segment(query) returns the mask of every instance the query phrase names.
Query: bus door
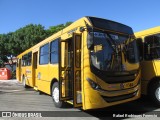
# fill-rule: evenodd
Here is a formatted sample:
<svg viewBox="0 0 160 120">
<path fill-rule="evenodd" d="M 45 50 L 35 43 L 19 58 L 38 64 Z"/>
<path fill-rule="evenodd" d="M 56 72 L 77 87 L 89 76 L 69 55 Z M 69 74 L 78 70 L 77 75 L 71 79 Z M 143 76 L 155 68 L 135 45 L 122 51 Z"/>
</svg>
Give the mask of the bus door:
<svg viewBox="0 0 160 120">
<path fill-rule="evenodd" d="M 33 82 L 33 87 L 37 87 L 36 81 L 37 79 L 37 64 L 38 52 L 34 52 L 33 55 L 33 73 L 32 74 L 33 78 L 32 76 Z"/>
<path fill-rule="evenodd" d="M 21 59 L 18 59 L 18 69 L 17 74 L 18 72 L 18 77 L 19 81 L 23 80 L 21 78 L 21 71 L 22 73 L 21 69 L 22 63 L 21 64 Z"/>
<path fill-rule="evenodd" d="M 82 98 L 81 83 L 81 35 L 79 34 L 73 34 L 74 38 L 73 40 L 74 46 L 74 57 L 73 61 L 74 59 L 74 63 L 73 67 L 74 66 L 73 71 L 74 73 L 73 72 L 74 81 L 73 79 L 74 83 L 74 107 L 78 107 L 82 106 Z"/>
<path fill-rule="evenodd" d="M 59 82 L 60 94 L 60 100 L 70 100 L 74 105 L 74 107 L 78 107 L 82 106 L 81 88 L 81 35 L 76 34 L 75 33 L 71 39 L 64 40 L 60 42 L 60 50 L 59 67 L 59 77 L 60 84 Z"/>
</svg>

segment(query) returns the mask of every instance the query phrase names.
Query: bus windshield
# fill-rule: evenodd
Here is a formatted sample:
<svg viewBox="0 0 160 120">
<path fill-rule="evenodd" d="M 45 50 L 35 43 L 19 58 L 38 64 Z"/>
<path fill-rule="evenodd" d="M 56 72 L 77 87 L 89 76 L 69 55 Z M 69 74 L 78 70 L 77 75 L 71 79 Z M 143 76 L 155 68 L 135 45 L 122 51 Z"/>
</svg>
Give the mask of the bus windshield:
<svg viewBox="0 0 160 120">
<path fill-rule="evenodd" d="M 90 51 L 91 59 L 91 64 L 95 67 L 100 70 L 107 71 L 124 71 L 124 67 L 122 61 L 122 54 L 124 55 L 126 60 L 131 63 L 133 63 L 137 62 L 138 58 L 138 56 L 136 46 L 136 42 L 132 41 L 133 42 L 128 42 L 128 44 L 125 44 L 126 41 L 129 40 L 129 36 L 124 36 L 117 34 L 108 33 L 96 32 L 90 32 L 88 35 L 90 36 L 91 35 L 95 37 L 88 37 L 88 39 L 93 39 L 94 46 L 93 50 Z"/>
</svg>

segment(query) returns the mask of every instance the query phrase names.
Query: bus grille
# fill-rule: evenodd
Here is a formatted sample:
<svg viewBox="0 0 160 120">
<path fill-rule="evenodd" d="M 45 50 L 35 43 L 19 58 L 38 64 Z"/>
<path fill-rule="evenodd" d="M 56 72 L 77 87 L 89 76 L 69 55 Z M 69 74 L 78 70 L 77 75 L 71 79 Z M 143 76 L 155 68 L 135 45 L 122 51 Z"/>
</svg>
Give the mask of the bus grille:
<svg viewBox="0 0 160 120">
<path fill-rule="evenodd" d="M 121 76 L 107 77 L 105 81 L 107 83 L 111 84 L 118 83 L 122 83 L 134 81 L 136 77 L 133 73 L 132 75 Z"/>
<path fill-rule="evenodd" d="M 137 93 L 137 91 L 134 92 L 129 94 L 127 94 L 118 96 L 110 97 L 105 96 L 101 96 L 106 102 L 111 103 L 109 102 L 114 102 L 123 100 L 128 99 L 134 97 Z"/>
</svg>

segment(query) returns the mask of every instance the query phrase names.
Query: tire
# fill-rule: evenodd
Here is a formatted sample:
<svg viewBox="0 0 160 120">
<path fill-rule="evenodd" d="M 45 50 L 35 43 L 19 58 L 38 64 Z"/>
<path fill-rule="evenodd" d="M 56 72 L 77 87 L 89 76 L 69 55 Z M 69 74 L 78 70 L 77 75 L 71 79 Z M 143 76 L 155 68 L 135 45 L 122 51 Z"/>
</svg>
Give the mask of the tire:
<svg viewBox="0 0 160 120">
<path fill-rule="evenodd" d="M 52 86 L 52 94 L 51 92 L 52 97 L 55 107 L 60 108 L 65 107 L 65 103 L 64 102 L 59 100 L 59 87 L 58 82 L 55 82 Z"/>
<path fill-rule="evenodd" d="M 30 86 L 26 85 L 26 80 L 24 76 L 23 75 L 22 83 L 24 88 L 30 88 L 28 87 Z"/>
<path fill-rule="evenodd" d="M 160 81 L 158 80 L 154 82 L 152 82 L 151 86 L 150 84 L 149 92 L 149 96 L 151 99 L 155 104 L 156 105 L 160 106 Z"/>
<path fill-rule="evenodd" d="M 40 96 L 41 95 L 44 93 L 40 91 L 38 91 Z"/>
</svg>

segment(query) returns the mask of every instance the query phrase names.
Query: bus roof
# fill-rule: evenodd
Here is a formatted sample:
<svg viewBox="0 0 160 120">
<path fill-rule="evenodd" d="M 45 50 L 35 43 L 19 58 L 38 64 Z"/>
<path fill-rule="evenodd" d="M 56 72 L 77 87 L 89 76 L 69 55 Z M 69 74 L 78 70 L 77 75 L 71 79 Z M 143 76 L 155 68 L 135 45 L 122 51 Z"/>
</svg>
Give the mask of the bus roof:
<svg viewBox="0 0 160 120">
<path fill-rule="evenodd" d="M 60 37 L 60 36 L 70 32 L 72 33 L 75 29 L 76 28 L 83 26 L 89 25 L 90 26 L 94 26 L 98 28 L 105 29 L 117 32 L 121 32 L 127 34 L 131 34 L 129 35 L 133 34 L 133 32 L 132 28 L 126 25 L 113 21 L 101 18 L 94 17 L 88 16 L 84 16 L 86 17 L 83 17 L 74 22 L 70 25 L 62 30 L 58 31 L 60 32 L 55 33 L 49 37 L 40 42 L 32 47 L 25 51 L 16 57 L 21 56 L 32 50 L 37 48 L 48 42 L 49 42 Z"/>
<path fill-rule="evenodd" d="M 124 24 L 110 20 L 102 18 L 93 17 L 89 16 L 86 16 L 89 20 L 91 22 L 92 26 L 99 28 L 113 31 L 118 32 L 125 33 L 126 34 L 133 35 L 133 31 L 132 28 Z"/>
<path fill-rule="evenodd" d="M 30 48 L 26 50 L 17 56 L 18 57 L 23 55 L 32 50 L 37 48 L 42 45 L 47 43 L 48 42 L 60 37 L 61 35 L 66 33 L 74 29 L 75 28 L 82 26 L 86 25 L 85 24 L 86 21 L 88 25 L 92 25 L 91 24 L 88 20 L 87 17 L 82 17 L 84 18 L 81 18 L 74 22 L 70 25 L 62 30 L 61 30 L 56 33 L 55 33 L 52 35 L 43 40 Z"/>
<path fill-rule="evenodd" d="M 158 27 L 155 27 L 141 31 L 135 33 L 136 38 L 137 37 L 146 36 L 158 33 L 160 32 L 160 26 L 156 26 Z"/>
</svg>

